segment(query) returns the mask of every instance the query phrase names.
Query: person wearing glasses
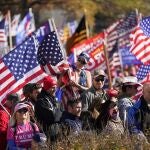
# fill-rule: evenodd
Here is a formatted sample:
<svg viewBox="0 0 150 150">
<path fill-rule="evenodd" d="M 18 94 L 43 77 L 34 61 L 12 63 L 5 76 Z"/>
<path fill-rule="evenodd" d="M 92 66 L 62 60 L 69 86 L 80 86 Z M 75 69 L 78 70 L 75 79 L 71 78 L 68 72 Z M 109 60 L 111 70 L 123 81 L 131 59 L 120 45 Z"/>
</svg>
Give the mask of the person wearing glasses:
<svg viewBox="0 0 150 150">
<path fill-rule="evenodd" d="M 85 52 L 83 52 L 77 56 L 77 62 L 74 64 L 70 65 L 69 73 L 67 72 L 66 72 L 59 77 L 59 82 L 58 80 L 59 87 L 63 87 L 62 89 L 63 93 L 62 98 L 63 106 L 66 111 L 67 107 L 67 101 L 71 98 L 80 96 L 83 92 L 90 88 L 92 84 L 92 80 L 91 73 L 87 70 L 85 68 L 86 64 L 89 62 L 90 56 Z M 69 76 L 67 75 L 70 74 L 68 82 L 64 83 L 62 82 L 65 76 Z"/>
<path fill-rule="evenodd" d="M 89 130 L 93 129 L 95 120 L 98 116 L 100 111 L 101 105 L 103 103 L 108 100 L 109 96 L 108 98 L 107 92 L 103 89 L 103 87 L 105 83 L 106 74 L 105 73 L 103 70 L 95 70 L 93 76 L 93 80 L 91 88 L 90 88 L 82 94 L 81 93 L 82 107 L 81 119 L 83 123 L 83 127 L 85 130 Z"/>
<path fill-rule="evenodd" d="M 106 74 L 105 73 L 103 70 L 95 70 L 93 76 L 93 80 L 91 88 L 90 88 L 81 95 L 81 97 L 83 105 L 83 111 L 87 111 L 87 110 L 95 108 L 96 108 L 98 112 L 99 110 L 100 104 L 106 102 L 104 101 L 108 100 L 108 97 L 107 93 L 103 88 L 103 87 L 105 83 Z"/>
<path fill-rule="evenodd" d="M 15 106 L 14 111 L 14 112 L 11 118 L 10 117 L 10 122 L 8 127 L 7 136 L 7 142 L 8 148 L 9 150 L 16 149 L 29 149 L 31 148 L 31 144 L 34 134 L 35 134 L 39 133 L 39 129 L 38 127 L 35 123 L 31 123 L 30 120 L 29 109 L 29 105 L 28 105 L 24 103 L 19 103 Z"/>
<path fill-rule="evenodd" d="M 77 62 L 72 67 L 74 73 L 72 77 L 72 81 L 71 79 L 70 84 L 78 89 L 79 93 L 81 93 L 90 88 L 92 84 L 92 81 L 91 74 L 88 70 L 84 70 L 86 69 L 84 68 L 87 63 L 88 63 L 90 58 L 88 54 L 86 52 L 82 52 L 77 58 Z"/>
</svg>

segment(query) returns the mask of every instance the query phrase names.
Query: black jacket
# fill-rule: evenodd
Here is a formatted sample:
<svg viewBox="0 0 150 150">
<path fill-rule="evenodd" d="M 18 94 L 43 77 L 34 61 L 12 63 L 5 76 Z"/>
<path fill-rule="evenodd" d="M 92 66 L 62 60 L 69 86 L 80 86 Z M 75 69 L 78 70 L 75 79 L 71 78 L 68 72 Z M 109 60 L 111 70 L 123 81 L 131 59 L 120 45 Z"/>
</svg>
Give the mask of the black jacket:
<svg viewBox="0 0 150 150">
<path fill-rule="evenodd" d="M 37 119 L 38 123 L 39 122 L 43 125 L 43 129 L 46 133 L 47 132 L 50 126 L 58 119 L 55 118 L 59 118 L 60 115 L 61 117 L 61 112 L 59 108 L 59 105 L 55 98 L 56 97 L 54 97 L 50 95 L 44 90 L 42 89 L 41 93 L 38 96 L 37 101 L 35 105 L 35 115 Z"/>
</svg>

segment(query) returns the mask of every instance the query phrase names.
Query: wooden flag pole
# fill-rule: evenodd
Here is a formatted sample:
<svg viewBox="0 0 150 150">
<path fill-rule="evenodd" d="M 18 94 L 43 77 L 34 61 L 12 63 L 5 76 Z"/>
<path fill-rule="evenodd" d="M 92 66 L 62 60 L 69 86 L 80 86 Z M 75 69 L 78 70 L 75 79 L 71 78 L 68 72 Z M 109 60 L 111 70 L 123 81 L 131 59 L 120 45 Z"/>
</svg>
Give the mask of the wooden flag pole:
<svg viewBox="0 0 150 150">
<path fill-rule="evenodd" d="M 107 49 L 107 43 L 106 32 L 104 29 L 104 51 L 105 59 L 107 70 L 108 75 L 109 87 L 111 90 L 112 86 L 112 80 L 110 70 L 108 58 Z"/>
<path fill-rule="evenodd" d="M 13 46 L 12 45 L 12 41 L 11 28 L 11 13 L 9 9 L 8 11 L 8 20 L 9 28 L 8 26 L 9 30 L 9 45 L 11 51 Z"/>
</svg>

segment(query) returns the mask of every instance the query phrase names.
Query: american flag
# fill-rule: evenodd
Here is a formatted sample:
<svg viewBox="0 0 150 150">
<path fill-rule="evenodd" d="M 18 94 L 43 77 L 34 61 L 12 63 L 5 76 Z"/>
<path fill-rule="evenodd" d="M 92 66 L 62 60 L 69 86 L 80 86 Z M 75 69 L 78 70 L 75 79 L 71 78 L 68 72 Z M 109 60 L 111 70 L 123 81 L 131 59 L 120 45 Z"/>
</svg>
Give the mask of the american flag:
<svg viewBox="0 0 150 150">
<path fill-rule="evenodd" d="M 137 78 L 141 84 L 144 84 L 146 82 L 150 82 L 150 65 L 143 65 L 145 64 L 141 65 L 136 75 Z M 138 92 L 137 93 L 134 97 L 135 100 L 137 100 L 142 96 L 143 92 L 143 90 L 141 86 L 138 87 Z"/>
<path fill-rule="evenodd" d="M 37 60 L 37 51 L 38 45 L 36 41 L 36 37 L 33 35 L 28 38 L 21 44 L 11 51 L 0 60 L 0 75 L 1 73 L 0 80 L 0 102 L 4 101 L 7 94 L 12 93 L 16 93 L 22 94 L 22 88 L 26 83 L 33 82 L 41 82 L 42 80 L 46 75 L 41 68 Z"/>
<path fill-rule="evenodd" d="M 121 19 L 108 28 L 106 32 L 107 34 L 107 50 L 110 51 L 111 51 L 116 42 L 117 39 L 118 41 L 118 47 L 120 47 L 129 46 L 130 44 L 130 37 L 129 39 L 130 34 L 136 26 L 138 22 L 137 14 L 136 11 L 133 11 L 129 14 L 125 17 L 126 18 Z"/>
<path fill-rule="evenodd" d="M 20 14 L 16 14 L 15 16 L 14 14 L 11 24 L 11 36 L 16 36 L 17 32 L 17 30 L 20 18 L 21 15 Z"/>
<path fill-rule="evenodd" d="M 148 80 L 150 81 L 150 77 L 149 79 L 150 73 L 150 65 L 143 65 L 145 64 L 141 65 L 141 67 L 139 69 L 137 73 L 137 77 L 139 81 L 144 82 Z"/>
<path fill-rule="evenodd" d="M 121 64 L 120 59 L 118 51 L 118 41 L 116 41 L 116 42 L 112 50 L 113 51 L 111 51 L 107 54 L 109 54 L 109 63 L 111 74 L 113 77 L 117 76 L 117 72 L 116 68 L 119 66 L 120 68 Z"/>
<path fill-rule="evenodd" d="M 131 45 L 132 45 L 130 51 L 136 56 L 138 60 L 140 60 L 145 64 L 150 64 L 150 56 L 149 58 L 150 52 L 150 17 L 146 17 L 142 19 L 139 24 L 132 33 L 130 37 Z"/>
<path fill-rule="evenodd" d="M 6 42 L 7 41 L 7 37 L 5 33 L 5 19 L 3 19 L 0 23 L 0 42 Z"/>
<path fill-rule="evenodd" d="M 63 71 L 69 67 L 67 62 L 64 59 L 63 51 L 62 50 L 60 45 L 55 31 L 53 31 L 49 33 L 45 38 L 41 44 L 38 51 L 38 60 L 41 65 L 43 69 L 47 74 L 51 74 L 54 75 L 62 73 L 62 71 Z"/>
<path fill-rule="evenodd" d="M 33 14 L 31 12 L 27 13 L 27 14 L 20 23 L 17 29 L 16 40 L 17 46 L 19 44 L 28 36 L 33 32 L 35 31 L 35 25 L 33 19 L 34 21 Z"/>
<path fill-rule="evenodd" d="M 5 27 L 5 17 L 0 23 L 0 58 L 7 52 L 8 46 L 7 36 L 5 30 L 6 32 Z"/>
</svg>

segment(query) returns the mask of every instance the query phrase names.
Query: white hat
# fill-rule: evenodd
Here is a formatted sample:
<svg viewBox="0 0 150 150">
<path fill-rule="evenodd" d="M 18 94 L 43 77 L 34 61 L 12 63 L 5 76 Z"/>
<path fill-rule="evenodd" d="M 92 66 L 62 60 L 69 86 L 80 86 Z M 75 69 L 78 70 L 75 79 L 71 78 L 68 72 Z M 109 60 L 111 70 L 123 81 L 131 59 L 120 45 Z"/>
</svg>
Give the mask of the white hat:
<svg viewBox="0 0 150 150">
<path fill-rule="evenodd" d="M 125 85 L 137 85 L 141 86 L 143 85 L 139 83 L 136 77 L 132 76 L 126 76 L 128 77 L 124 77 L 122 83 Z"/>
<path fill-rule="evenodd" d="M 15 113 L 19 110 L 23 108 L 25 108 L 29 109 L 30 106 L 27 104 L 23 103 L 19 103 L 15 106 L 14 110 L 14 114 Z"/>
<path fill-rule="evenodd" d="M 9 126 L 14 126 L 16 124 L 15 114 L 19 110 L 23 108 L 27 108 L 29 110 L 29 108 L 30 106 L 29 105 L 22 102 L 22 103 L 19 103 L 15 106 L 13 114 L 11 117 L 9 121 Z M 28 116 L 28 121 L 31 118 Z M 29 115 L 29 114 L 28 115 Z"/>
</svg>

